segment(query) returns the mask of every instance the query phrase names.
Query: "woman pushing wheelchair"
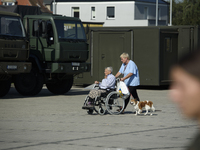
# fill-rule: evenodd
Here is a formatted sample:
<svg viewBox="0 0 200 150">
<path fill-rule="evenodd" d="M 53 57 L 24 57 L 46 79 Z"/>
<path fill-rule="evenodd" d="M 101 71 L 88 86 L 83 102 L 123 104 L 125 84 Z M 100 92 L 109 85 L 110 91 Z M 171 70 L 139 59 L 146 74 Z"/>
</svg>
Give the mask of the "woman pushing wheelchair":
<svg viewBox="0 0 200 150">
<path fill-rule="evenodd" d="M 128 88 L 130 93 L 134 98 L 135 99 L 138 101 L 140 101 L 136 90 L 137 90 L 137 86 L 140 85 L 139 72 L 139 71 L 136 64 L 131 60 L 130 61 L 129 54 L 127 53 L 122 53 L 120 56 L 122 64 L 120 68 L 118 73 L 115 76 L 116 78 L 120 76 L 122 74 L 123 76 L 124 77 L 119 80 L 123 81 L 124 81 L 124 82 Z M 125 99 L 125 106 L 123 111 L 122 112 L 123 114 L 129 102 L 130 96 Z"/>
</svg>

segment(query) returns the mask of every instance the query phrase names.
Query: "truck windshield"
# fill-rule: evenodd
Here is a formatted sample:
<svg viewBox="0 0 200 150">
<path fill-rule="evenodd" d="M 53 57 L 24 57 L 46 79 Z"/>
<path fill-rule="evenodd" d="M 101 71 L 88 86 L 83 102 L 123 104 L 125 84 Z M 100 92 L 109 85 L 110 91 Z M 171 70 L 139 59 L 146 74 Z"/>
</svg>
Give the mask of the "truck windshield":
<svg viewBox="0 0 200 150">
<path fill-rule="evenodd" d="M 23 25 L 20 18 L 19 17 L 3 16 L 0 15 L 0 35 L 7 36 L 12 36 L 25 37 L 25 31 L 23 27 Z"/>
<path fill-rule="evenodd" d="M 59 39 L 60 40 L 75 40 L 86 41 L 86 38 L 83 26 L 82 26 L 81 22 L 70 21 L 62 20 L 55 20 L 55 22 L 56 26 Z"/>
</svg>

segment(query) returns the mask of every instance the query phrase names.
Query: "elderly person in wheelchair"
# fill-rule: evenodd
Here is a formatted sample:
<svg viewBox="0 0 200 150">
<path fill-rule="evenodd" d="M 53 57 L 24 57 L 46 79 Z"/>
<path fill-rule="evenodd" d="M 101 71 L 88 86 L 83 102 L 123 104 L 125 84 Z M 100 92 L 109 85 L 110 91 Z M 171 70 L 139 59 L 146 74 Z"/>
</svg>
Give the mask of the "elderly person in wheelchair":
<svg viewBox="0 0 200 150">
<path fill-rule="evenodd" d="M 102 81 L 102 82 L 95 81 L 95 84 L 98 84 L 99 88 L 97 89 L 93 89 L 89 92 L 88 97 L 89 97 L 88 102 L 87 104 L 82 107 L 82 109 L 89 109 L 94 107 L 94 102 L 95 98 L 101 96 L 102 93 L 106 93 L 108 89 L 109 90 L 114 89 L 115 87 L 115 83 L 116 79 L 114 75 L 112 74 L 113 68 L 111 67 L 106 67 L 104 72 L 105 76 L 103 80 Z"/>
</svg>

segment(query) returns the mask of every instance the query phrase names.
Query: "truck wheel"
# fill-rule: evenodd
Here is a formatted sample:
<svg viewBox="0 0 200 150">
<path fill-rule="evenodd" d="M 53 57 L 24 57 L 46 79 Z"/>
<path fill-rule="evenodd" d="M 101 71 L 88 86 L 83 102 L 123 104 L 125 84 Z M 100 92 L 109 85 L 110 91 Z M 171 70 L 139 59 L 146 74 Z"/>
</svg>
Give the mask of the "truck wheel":
<svg viewBox="0 0 200 150">
<path fill-rule="evenodd" d="M 44 80 L 43 75 L 39 73 L 37 69 L 32 69 L 30 73 L 22 74 L 20 74 L 16 76 L 14 84 L 16 89 L 21 95 L 28 96 L 33 96 L 38 94 L 41 90 L 43 86 Z"/>
<path fill-rule="evenodd" d="M 70 79 L 62 80 L 60 80 L 54 83 L 48 83 L 46 84 L 47 88 L 51 93 L 56 94 L 64 94 L 68 92 L 71 88 L 73 84 L 73 77 L 70 77 Z"/>
<path fill-rule="evenodd" d="M 9 92 L 11 84 L 11 79 L 6 80 L 0 81 L 0 97 L 3 97 L 4 96 Z"/>
</svg>

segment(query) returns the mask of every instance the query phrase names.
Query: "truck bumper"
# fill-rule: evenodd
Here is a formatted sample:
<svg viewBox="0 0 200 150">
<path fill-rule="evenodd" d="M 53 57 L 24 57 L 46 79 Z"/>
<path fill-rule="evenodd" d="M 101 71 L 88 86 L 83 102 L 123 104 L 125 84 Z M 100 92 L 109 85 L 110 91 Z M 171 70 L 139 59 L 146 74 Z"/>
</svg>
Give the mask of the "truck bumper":
<svg viewBox="0 0 200 150">
<path fill-rule="evenodd" d="M 47 72 L 50 73 L 63 73 L 71 75 L 74 74 L 78 74 L 84 72 L 89 72 L 91 69 L 91 64 L 89 63 L 85 63 L 73 62 L 71 63 L 49 63 L 47 64 L 48 68 L 49 68 Z"/>
<path fill-rule="evenodd" d="M 27 62 L 0 62 L 0 74 L 12 74 L 25 73 L 29 73 L 31 69 L 32 66 L 31 63 Z"/>
</svg>

